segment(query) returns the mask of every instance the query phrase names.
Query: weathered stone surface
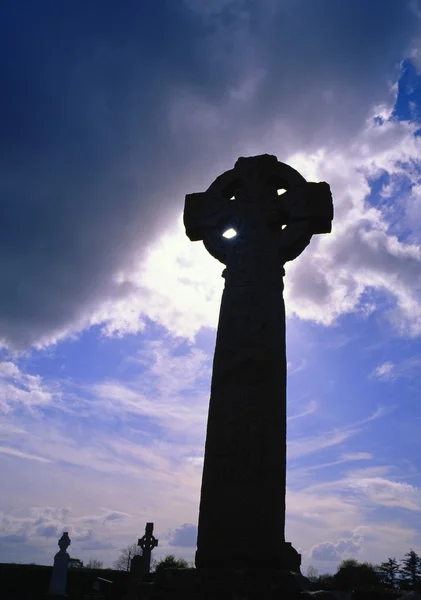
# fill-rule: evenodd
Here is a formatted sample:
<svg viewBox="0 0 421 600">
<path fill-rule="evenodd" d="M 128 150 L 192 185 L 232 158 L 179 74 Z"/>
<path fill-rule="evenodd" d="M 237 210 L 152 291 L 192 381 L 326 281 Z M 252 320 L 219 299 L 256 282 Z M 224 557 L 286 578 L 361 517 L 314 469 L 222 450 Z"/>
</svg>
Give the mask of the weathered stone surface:
<svg viewBox="0 0 421 600">
<path fill-rule="evenodd" d="M 248 570 L 257 568 L 300 572 L 300 555 L 284 540 L 286 467 L 286 379 L 285 312 L 283 298 L 284 263 L 297 257 L 309 243 L 313 234 L 330 232 L 333 215 L 332 200 L 328 183 L 307 183 L 299 173 L 273 156 L 262 156 L 238 159 L 234 169 L 218 177 L 205 193 L 186 195 L 184 219 L 187 234 L 191 240 L 202 240 L 208 251 L 225 265 L 225 285 L 221 305 L 213 369 L 200 507 L 196 566 L 201 569 L 228 570 L 239 567 Z M 231 240 L 222 235 L 230 227 L 238 233 Z M 282 196 L 277 193 L 279 189 L 287 190 Z"/>
</svg>

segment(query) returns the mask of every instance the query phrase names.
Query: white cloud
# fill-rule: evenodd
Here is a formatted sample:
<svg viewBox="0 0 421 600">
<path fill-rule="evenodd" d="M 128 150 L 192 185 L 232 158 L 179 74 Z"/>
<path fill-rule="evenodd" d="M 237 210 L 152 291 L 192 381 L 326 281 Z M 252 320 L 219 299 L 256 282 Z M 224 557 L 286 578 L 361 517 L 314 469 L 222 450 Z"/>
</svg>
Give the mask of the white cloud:
<svg viewBox="0 0 421 600">
<path fill-rule="evenodd" d="M 166 327 L 172 335 L 186 337 L 192 340 L 201 327 L 216 327 L 219 305 L 223 284 L 221 276 L 222 266 L 207 254 L 200 244 L 191 244 L 182 230 L 181 218 L 174 232 L 165 234 L 151 249 L 145 263 L 139 264 L 137 270 L 129 270 L 120 276 L 126 279 L 133 292 L 121 301 L 108 306 L 95 316 L 93 322 L 101 323 L 105 321 L 104 334 L 123 334 L 138 331 L 143 328 L 143 322 L 139 315 L 144 315 Z"/>
<path fill-rule="evenodd" d="M 14 410 L 19 406 L 23 406 L 28 410 L 32 412 L 38 408 L 50 404 L 57 393 L 57 390 L 53 389 L 45 384 L 39 375 L 31 375 L 23 372 L 13 363 L 9 361 L 0 362 L 0 411 L 7 413 Z"/>
<path fill-rule="evenodd" d="M 361 544 L 363 540 L 362 536 L 355 535 L 351 537 L 338 540 L 336 543 L 329 542 L 323 542 L 312 547 L 308 553 L 309 561 L 313 560 L 317 562 L 326 563 L 333 563 L 334 566 L 343 559 L 355 556 L 361 551 Z"/>
<path fill-rule="evenodd" d="M 402 360 L 398 360 L 393 363 L 389 361 L 383 363 L 377 366 L 371 374 L 374 377 L 376 377 L 382 381 L 394 381 L 398 379 L 411 379 L 415 377 L 419 374 L 421 365 L 421 359 L 416 355 Z"/>
<path fill-rule="evenodd" d="M 107 522 L 107 514 L 95 516 L 95 529 L 85 526 L 92 517 L 77 517 L 70 508 L 44 507 L 34 507 L 24 516 L 18 516 L 11 514 L 0 513 L 0 541 L 4 548 L 16 543 L 21 544 L 25 543 L 30 548 L 35 545 L 39 546 L 40 555 L 48 557 L 48 563 L 52 561 L 58 541 L 64 531 L 68 531 L 71 542 L 70 552 L 79 556 L 86 557 L 85 551 L 100 550 L 108 550 L 116 547 L 106 526 Z"/>
<path fill-rule="evenodd" d="M 390 362 L 385 362 L 377 366 L 373 372 L 374 376 L 382 380 L 392 380 L 395 378 L 394 371 L 394 363 Z"/>
<path fill-rule="evenodd" d="M 300 548 L 302 554 L 304 566 L 312 563 L 311 552 L 312 548 L 322 544 L 324 540 L 338 540 L 350 538 L 357 538 L 351 533 L 357 530 L 364 516 L 364 507 L 362 503 L 358 503 L 352 496 L 329 490 L 318 490 L 307 484 L 301 489 L 296 489 L 289 486 L 287 492 L 287 512 L 286 527 L 287 539 L 292 542 L 296 548 Z M 329 541 L 330 559 L 324 557 L 323 568 L 330 571 L 335 570 L 339 561 L 337 548 L 332 548 Z"/>
<path fill-rule="evenodd" d="M 403 482 L 394 481 L 385 475 L 390 468 L 382 467 L 372 467 L 348 472 L 344 478 L 311 484 L 309 472 L 302 481 L 304 485 L 298 490 L 296 482 L 288 487 L 287 496 L 287 525 L 288 539 L 294 540 L 294 545 L 299 546 L 302 552 L 304 566 L 318 560 L 318 567 L 333 573 L 341 559 L 354 555 L 359 559 L 377 563 L 387 559 L 389 550 L 393 547 L 393 554 L 400 558 L 411 547 L 417 547 L 421 542 L 417 527 L 421 496 L 420 490 Z M 373 521 L 374 510 L 376 517 Z"/>
<path fill-rule="evenodd" d="M 170 532 L 169 539 L 169 546 L 183 547 L 196 548 L 197 536 L 197 526 L 189 523 L 185 523 L 175 530 Z"/>
<path fill-rule="evenodd" d="M 0 363 L 0 377 L 5 378 L 12 378 L 19 379 L 20 377 L 20 372 L 17 366 L 13 363 L 9 361 L 5 361 Z"/>
<path fill-rule="evenodd" d="M 402 174 L 415 180 L 418 176 L 414 164 L 420 166 L 420 138 L 414 136 L 415 126 L 392 120 L 377 126 L 371 122 L 355 133 L 346 148 L 325 146 L 312 154 L 295 153 L 286 160 L 311 180 L 327 180 L 331 185 L 336 209 L 332 234 L 314 238 L 302 257 L 287 265 L 285 288 L 287 313 L 331 326 L 342 314 L 354 312 L 362 316 L 372 313 L 377 307 L 371 291 L 384 295 L 390 299 L 389 320 L 401 335 L 418 336 L 421 332 L 421 238 L 412 238 L 412 242 L 400 240 L 390 230 L 387 207 L 375 208 L 365 201 L 370 191 L 368 178 L 387 172 L 392 176 Z M 180 221 L 174 231 L 166 234 L 150 250 L 147 261 L 119 275 L 133 292 L 97 314 L 92 322 L 105 322 L 104 333 L 122 334 L 143 329 L 143 314 L 163 325 L 172 333 L 192 339 L 202 327 L 216 327 L 219 302 L 223 284 L 221 274 L 223 266 L 209 256 L 201 243 L 190 243 L 184 234 Z M 276 150 L 276 139 L 267 146 L 254 146 L 252 153 Z M 226 164 L 227 169 L 234 165 Z"/>
<path fill-rule="evenodd" d="M 421 511 L 421 492 L 419 488 L 404 482 L 386 478 L 385 473 L 390 469 L 387 467 L 372 467 L 367 469 L 358 469 L 348 472 L 344 478 L 334 481 L 319 483 L 309 486 L 310 489 L 319 493 L 323 490 L 329 492 L 345 493 L 349 495 L 350 501 L 354 502 L 359 501 L 365 506 L 373 505 L 378 506 L 402 508 L 411 511 Z"/>
<path fill-rule="evenodd" d="M 122 511 L 118 511 L 102 507 L 99 507 L 101 514 L 88 516 L 84 516 L 75 518 L 75 523 L 82 525 L 86 527 L 96 527 L 103 526 L 120 527 L 122 522 L 123 521 L 132 517 L 132 515 Z"/>
<path fill-rule="evenodd" d="M 389 507 L 397 507 L 404 508 L 408 510 L 417 511 L 421 511 L 421 491 L 417 488 L 409 484 L 403 482 L 393 481 L 380 477 L 373 477 L 369 478 L 361 477 L 357 473 L 348 477 L 346 483 L 349 487 L 365 495 L 368 501 L 374 504 Z"/>
</svg>

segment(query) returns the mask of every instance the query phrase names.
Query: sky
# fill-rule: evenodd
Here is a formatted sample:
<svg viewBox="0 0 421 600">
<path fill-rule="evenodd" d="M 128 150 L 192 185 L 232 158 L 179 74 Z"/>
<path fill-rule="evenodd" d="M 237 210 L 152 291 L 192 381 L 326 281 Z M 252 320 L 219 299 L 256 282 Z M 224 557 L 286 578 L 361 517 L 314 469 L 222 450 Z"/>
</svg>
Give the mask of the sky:
<svg viewBox="0 0 421 600">
<path fill-rule="evenodd" d="M 328 181 L 334 197 L 335 215 L 332 234 L 316 236 L 298 259 L 286 266 L 285 299 L 287 309 L 288 417 L 287 538 L 301 553 L 304 573 L 310 564 L 321 573 L 334 571 L 344 557 L 377 563 L 394 556 L 399 560 L 411 548 L 421 553 L 421 105 L 421 3 L 417 0 L 200 0 L 108 1 L 7 0 L 0 5 L 0 288 L 0 561 L 52 564 L 61 532 L 69 530 L 71 556 L 111 565 L 123 548 L 143 535 L 146 521 L 153 521 L 159 543 L 154 558 L 173 554 L 193 561 L 213 351 L 222 286 L 221 267 L 198 242 L 190 243 L 181 225 L 185 194 L 205 190 L 219 174 L 233 167 L 237 157 L 268 153 L 293 166 L 309 181 Z"/>
</svg>

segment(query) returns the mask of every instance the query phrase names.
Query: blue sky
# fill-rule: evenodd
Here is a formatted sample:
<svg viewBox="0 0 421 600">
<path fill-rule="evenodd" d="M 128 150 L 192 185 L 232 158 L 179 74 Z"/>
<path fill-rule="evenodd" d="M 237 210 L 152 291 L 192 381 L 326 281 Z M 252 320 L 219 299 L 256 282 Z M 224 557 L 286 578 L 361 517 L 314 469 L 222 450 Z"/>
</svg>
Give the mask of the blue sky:
<svg viewBox="0 0 421 600">
<path fill-rule="evenodd" d="M 70 531 L 72 556 L 112 563 L 122 548 L 138 539 L 147 521 L 154 521 L 159 544 L 155 557 L 171 553 L 193 560 L 212 357 L 222 284 L 221 268 L 199 243 L 188 242 L 181 220 L 185 193 L 205 190 L 218 174 L 231 168 L 238 157 L 270 152 L 300 171 L 309 181 L 329 181 L 334 196 L 335 218 L 332 235 L 315 238 L 299 259 L 286 267 L 285 288 L 289 374 L 287 537 L 302 554 L 304 570 L 311 564 L 321 572 L 334 571 L 342 557 L 377 562 L 421 548 L 421 375 L 421 75 L 421 6 L 418 1 L 312 0 L 193 0 L 141 2 L 54 2 L 2 2 L 0 17 L 1 136 L 0 303 L 0 561 L 51 563 L 62 531 Z"/>
</svg>

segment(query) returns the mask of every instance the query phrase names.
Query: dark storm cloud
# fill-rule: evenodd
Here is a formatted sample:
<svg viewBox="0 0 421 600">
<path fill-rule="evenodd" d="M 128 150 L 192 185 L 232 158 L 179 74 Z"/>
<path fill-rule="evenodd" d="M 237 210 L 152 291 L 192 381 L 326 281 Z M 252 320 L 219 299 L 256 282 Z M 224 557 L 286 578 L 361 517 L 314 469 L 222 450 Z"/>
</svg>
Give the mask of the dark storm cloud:
<svg viewBox="0 0 421 600">
<path fill-rule="evenodd" d="M 301 138 L 317 144 L 323 134 L 342 137 L 359 128 L 362 120 L 367 116 L 372 104 L 383 101 L 385 96 L 385 86 L 394 80 L 403 53 L 409 49 L 412 36 L 417 34 L 419 23 L 411 9 L 409 3 L 384 2 L 376 1 L 369 3 L 359 0 L 351 2 L 288 0 L 284 2 L 273 2 L 273 13 L 260 21 L 261 52 L 272 76 L 265 79 L 266 87 L 260 91 L 266 102 L 268 116 L 276 114 L 286 119 L 292 118 L 295 130 Z"/>
<path fill-rule="evenodd" d="M 110 277 L 136 239 L 142 247 L 155 236 L 171 207 L 171 201 L 153 195 L 154 187 L 165 190 L 162 180 L 171 179 L 171 165 L 177 162 L 165 146 L 165 108 L 169 88 L 183 79 L 183 72 L 199 73 L 195 55 L 174 31 L 171 11 L 147 13 L 141 9 L 142 3 L 124 3 L 117 11 L 115 3 L 93 2 L 42 2 L 10 3 L 0 20 L 2 93 L 0 97 L 2 121 L 0 153 L 2 161 L 0 247 L 2 290 L 0 305 L 0 336 L 13 343 L 24 345 L 68 326 L 95 305 L 99 297 L 120 293 L 110 282 Z M 183 30 L 187 40 L 192 37 L 186 18 Z"/>
<path fill-rule="evenodd" d="M 211 182 L 215 160 L 224 161 L 228 169 L 246 141 L 259 139 L 275 118 L 285 118 L 296 136 L 284 142 L 316 146 L 321 135 L 345 137 L 371 103 L 379 100 L 397 59 L 402 56 L 418 22 L 405 4 L 386 0 L 368 5 L 366 1 L 225 2 L 219 12 L 207 15 L 205 3 L 141 2 L 74 1 L 8 1 L 0 9 L 0 108 L 1 208 L 0 231 L 0 340 L 17 348 L 52 339 L 85 324 L 102 301 L 121 297 L 128 291 L 112 278 L 133 254 L 144 250 L 182 209 L 183 195 L 209 166 Z M 229 87 L 240 86 L 255 69 L 265 73 L 251 101 L 228 104 L 226 116 L 206 140 L 199 128 L 185 126 L 196 115 L 183 112 L 183 97 L 195 97 L 217 111 L 224 110 Z M 170 120 L 176 98 L 182 103 L 175 122 Z"/>
</svg>

